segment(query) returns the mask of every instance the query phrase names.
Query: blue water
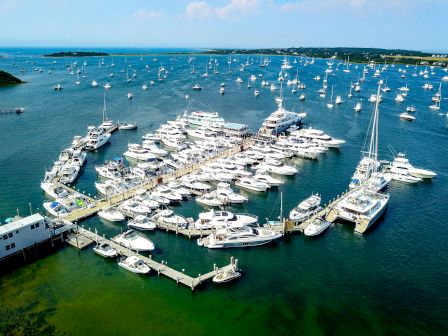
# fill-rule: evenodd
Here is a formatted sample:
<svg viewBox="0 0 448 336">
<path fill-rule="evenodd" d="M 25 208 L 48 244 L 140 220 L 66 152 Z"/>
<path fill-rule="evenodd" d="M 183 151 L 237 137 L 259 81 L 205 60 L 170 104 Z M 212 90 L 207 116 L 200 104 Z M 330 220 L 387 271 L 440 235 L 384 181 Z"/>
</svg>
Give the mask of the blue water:
<svg viewBox="0 0 448 336">
<path fill-rule="evenodd" d="M 194 241 L 161 232 L 150 234 L 157 247 L 154 258 L 164 260 L 192 275 L 210 270 L 213 263 L 224 264 L 232 256 L 239 258 L 244 275 L 237 283 L 221 288 L 211 286 L 194 294 L 166 279 L 136 277 L 86 251 L 79 255 L 70 247 L 0 278 L 2 315 L 16 318 L 24 326 L 30 324 L 38 330 L 50 327 L 55 333 L 82 334 L 128 333 L 140 334 L 143 329 L 162 335 L 189 331 L 196 334 L 237 332 L 249 334 L 393 334 L 443 334 L 447 329 L 448 304 L 446 279 L 448 275 L 446 209 L 448 178 L 447 117 L 428 109 L 434 92 L 425 91 L 420 87 L 427 81 L 437 87 L 444 72 L 437 68 L 429 80 L 410 76 L 414 69 L 409 66 L 406 78 L 401 79 L 397 64 L 381 76 L 393 90 L 385 95 L 380 107 L 380 153 L 382 159 L 392 159 L 389 147 L 404 152 L 415 166 L 434 170 L 439 174 L 434 180 L 411 185 L 394 182 L 387 188 L 392 197 L 384 219 L 371 232 L 362 236 L 354 234 L 352 227 L 336 224 L 322 238 L 310 240 L 300 236 L 292 236 L 270 246 L 244 250 L 210 251 L 197 247 Z M 139 123 L 138 131 L 116 131 L 108 145 L 97 152 L 88 154 L 88 163 L 75 187 L 94 195 L 95 165 L 122 153 L 130 142 L 139 142 L 144 130 L 154 130 L 163 122 L 173 119 L 185 110 L 213 109 L 229 121 L 248 123 L 254 131 L 276 107 L 273 93 L 261 86 L 261 77 L 247 90 L 246 85 L 251 74 L 262 74 L 265 80 L 276 82 L 282 58 L 273 56 L 271 66 L 263 69 L 254 64 L 241 73 L 236 61 L 229 70 L 226 56 L 213 56 L 219 63 L 217 76 L 209 68 L 209 79 L 200 78 L 211 56 L 195 55 L 196 74 L 190 74 L 189 56 L 174 55 L 139 56 L 162 50 L 103 50 L 112 53 L 134 52 L 137 56 L 104 57 L 105 66 L 98 69 L 99 58 L 42 58 L 40 54 L 60 50 L 4 49 L 0 53 L 9 56 L 0 60 L 0 69 L 13 73 L 29 83 L 0 89 L 0 107 L 24 106 L 26 113 L 0 116 L 2 146 L 0 160 L 0 220 L 16 213 L 28 214 L 30 202 L 33 209 L 40 208 L 44 198 L 39 186 L 45 170 L 71 142 L 74 135 L 85 135 L 87 125 L 100 124 L 105 81 L 113 86 L 107 93 L 108 111 L 112 119 Z M 306 123 L 347 142 L 339 151 L 329 151 L 316 162 L 299 160 L 293 161 L 300 171 L 296 177 L 287 178 L 283 190 L 286 211 L 313 192 L 321 192 L 324 203 L 344 191 L 359 160 L 372 108 L 366 99 L 375 92 L 378 79 L 368 75 L 360 93 L 348 98 L 349 84 L 361 76 L 362 65 L 348 73 L 336 71 L 329 78 L 329 87 L 334 86 L 334 96 L 341 95 L 346 102 L 330 111 L 326 107 L 329 97 L 323 99 L 316 93 L 323 83 L 312 80 L 317 74 L 323 78 L 326 62 L 318 59 L 315 64 L 304 67 L 297 62 L 299 79 L 306 84 L 306 101 L 302 104 L 289 87 L 283 90 L 287 109 L 308 112 Z M 274 191 L 264 195 L 249 194 L 250 202 L 234 210 L 254 213 L 262 219 L 276 216 L 274 209 L 279 200 L 279 193 Z M 96 217 L 82 223 L 110 236 L 120 231 L 120 225 L 101 223 Z M 80 86 L 75 85 L 76 76 L 69 75 L 64 65 L 77 61 L 80 68 L 84 60 L 88 61 Z M 202 209 L 192 200 L 174 210 L 188 216 L 194 216 Z M 398 116 L 409 104 L 416 107 L 416 122 L 402 122 Z M 396 103 L 394 99 L 398 88 L 406 84 L 411 89 L 404 103 Z M 162 64 L 169 72 L 165 81 L 157 83 L 157 70 Z M 136 69 L 138 76 L 130 83 L 126 83 L 125 68 Z M 358 98 L 363 100 L 363 112 L 355 115 L 353 108 Z M 143 91 L 141 85 L 154 79 L 156 84 Z M 225 95 L 218 94 L 221 81 L 227 84 Z M 57 93 L 51 88 L 58 82 L 65 88 Z M 195 93 L 191 88 L 198 82 L 204 89 Z M 89 85 L 93 78 L 100 84 L 96 90 Z M 256 86 L 262 91 L 258 98 L 252 94 Z M 297 71 L 295 66 L 288 74 L 292 79 Z M 243 85 L 235 84 L 236 77 L 243 78 Z M 239 56 L 239 63 L 245 63 L 248 56 Z M 128 101 L 126 94 L 133 91 L 134 98 Z M 42 74 L 33 70 L 33 66 L 43 68 Z M 116 68 L 107 68 L 114 61 Z M 108 78 L 112 70 L 116 77 Z M 443 100 L 442 111 L 447 111 Z"/>
</svg>

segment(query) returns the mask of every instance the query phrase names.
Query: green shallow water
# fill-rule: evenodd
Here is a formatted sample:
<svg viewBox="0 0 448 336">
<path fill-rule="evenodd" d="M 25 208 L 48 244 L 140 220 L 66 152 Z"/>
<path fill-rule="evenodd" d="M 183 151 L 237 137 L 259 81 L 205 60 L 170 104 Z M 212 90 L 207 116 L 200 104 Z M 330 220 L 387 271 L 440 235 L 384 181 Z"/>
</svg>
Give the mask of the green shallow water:
<svg viewBox="0 0 448 336">
<path fill-rule="evenodd" d="M 400 123 L 398 116 L 405 106 L 396 104 L 393 93 L 386 95 L 380 107 L 380 148 L 382 157 L 388 159 L 388 145 L 405 152 L 415 166 L 436 170 L 439 175 L 432 181 L 410 186 L 393 182 L 388 189 L 391 195 L 389 207 L 383 219 L 366 236 L 355 235 L 351 226 L 335 225 L 322 237 L 312 240 L 296 234 L 274 244 L 257 248 L 214 251 L 198 247 L 195 241 L 162 232 L 149 233 L 157 248 L 152 256 L 193 276 L 210 271 L 214 263 L 221 265 L 228 263 L 231 256 L 238 258 L 244 275 L 235 282 L 224 286 L 206 284 L 194 292 L 165 278 L 136 276 L 121 269 L 115 262 L 102 259 L 87 249 L 79 253 L 71 247 L 65 247 L 46 257 L 0 276 L 0 334 L 132 335 L 153 334 L 279 335 L 288 334 L 314 335 L 439 335 L 447 333 L 448 304 L 446 279 L 448 275 L 446 209 L 448 158 L 446 118 L 427 110 L 432 93 L 422 91 L 423 77 L 400 79 L 397 67 L 387 72 L 389 87 L 397 88 L 407 83 L 411 89 L 407 101 L 417 107 L 415 123 Z M 29 84 L 0 90 L 1 106 L 25 106 L 27 110 L 23 115 L 0 116 L 2 150 L 0 158 L 0 219 L 15 215 L 16 209 L 27 214 L 29 201 L 36 209 L 44 199 L 39 186 L 44 171 L 76 134 L 84 134 L 88 124 L 99 124 L 103 90 L 94 90 L 88 85 L 93 77 L 101 84 L 107 79 L 113 86 L 107 96 L 111 118 L 137 122 L 140 128 L 134 132 L 118 132 L 112 136 L 111 143 L 97 152 L 88 154 L 88 163 L 76 185 L 81 190 L 94 194 L 95 165 L 122 153 L 129 143 L 139 141 L 145 129 L 154 129 L 162 122 L 172 119 L 184 109 L 184 94 L 191 95 L 190 109 L 208 109 L 208 103 L 228 120 L 249 123 L 254 130 L 268 114 L 275 109 L 274 96 L 265 89 L 257 100 L 252 91 L 233 82 L 240 75 L 245 82 L 252 73 L 262 73 L 270 82 L 276 79 L 282 59 L 276 57 L 268 69 L 260 69 L 254 65 L 242 74 L 234 67 L 228 75 L 226 58 L 221 59 L 220 75 L 203 80 L 190 74 L 186 57 L 159 56 L 159 62 L 145 61 L 151 65 L 150 74 L 142 75 L 143 66 L 136 57 L 127 61 L 140 71 L 138 77 L 128 86 L 119 71 L 125 64 L 124 58 L 115 57 L 116 77 L 111 80 L 107 78 L 110 69 L 98 69 L 96 60 L 90 60 L 86 71 L 89 76 L 78 88 L 72 83 L 75 79 L 62 70 L 63 59 L 52 65 L 53 60 L 38 58 L 35 50 L 34 61 L 45 69 L 42 75 L 32 71 L 27 56 L 16 57 L 14 67 L 9 59 L 0 59 L 0 68 L 22 76 Z M 318 74 L 322 77 L 325 66 L 324 60 L 316 60 L 316 64 L 299 68 L 299 76 L 307 85 L 307 99 L 302 108 L 289 89 L 284 91 L 287 108 L 308 112 L 307 123 L 347 142 L 339 151 L 330 151 L 316 162 L 293 160 L 301 173 L 288 179 L 282 189 L 286 211 L 313 192 L 320 192 L 325 202 L 345 190 L 359 158 L 371 109 L 366 100 L 375 90 L 376 79 L 368 77 L 360 95 L 365 109 L 357 116 L 353 112 L 354 101 L 345 97 L 349 84 L 358 74 L 337 73 L 329 78 L 337 94 L 344 95 L 346 103 L 329 112 L 316 92 L 320 85 L 311 79 Z M 250 202 L 233 210 L 257 214 L 260 219 L 275 216 L 280 193 L 272 191 L 265 195 L 248 194 Z M 82 224 L 110 237 L 120 232 L 123 226 L 91 218 Z M 144 93 L 140 88 L 143 81 L 154 78 L 160 60 L 170 72 L 167 82 L 157 84 Z M 184 215 L 195 217 L 202 208 L 191 200 L 174 210 Z M 219 85 L 223 80 L 228 84 L 225 96 L 218 95 Z M 192 92 L 191 87 L 198 81 L 205 89 L 199 93 Z M 53 92 L 52 87 L 58 81 L 66 88 L 61 92 Z M 435 85 L 443 72 L 436 68 L 437 75 L 431 80 Z M 197 57 L 197 64 L 206 64 L 208 57 Z M 125 99 L 128 91 L 135 92 L 132 102 Z M 45 72 L 50 66 L 55 68 L 51 76 Z M 23 75 L 18 70 L 23 66 L 28 70 Z"/>
</svg>

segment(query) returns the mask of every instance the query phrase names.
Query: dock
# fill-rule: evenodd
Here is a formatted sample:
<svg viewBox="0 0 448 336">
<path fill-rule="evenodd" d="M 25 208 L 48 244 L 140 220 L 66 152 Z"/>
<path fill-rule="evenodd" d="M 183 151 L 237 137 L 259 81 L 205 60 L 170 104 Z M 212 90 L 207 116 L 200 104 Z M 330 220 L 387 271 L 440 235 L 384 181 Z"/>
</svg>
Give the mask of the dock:
<svg viewBox="0 0 448 336">
<path fill-rule="evenodd" d="M 151 255 L 147 257 L 132 251 L 124 247 L 89 230 L 87 230 L 81 227 L 77 227 L 75 235 L 77 235 L 78 242 L 83 239 L 86 241 L 91 241 L 89 245 L 94 242 L 105 242 L 118 251 L 119 254 L 126 257 L 136 255 L 146 263 L 151 269 L 153 271 L 157 272 L 158 276 L 162 275 L 176 281 L 177 284 L 185 285 L 193 290 L 203 283 L 211 280 L 216 275 L 221 272 L 225 272 L 238 269 L 238 259 L 231 258 L 230 263 L 221 267 L 217 267 L 214 263 L 212 270 L 203 274 L 198 274 L 197 278 L 185 274 L 185 270 L 178 271 L 171 267 L 169 267 L 165 261 L 159 262 L 153 260 Z M 76 242 L 75 245 L 71 244 L 76 247 Z"/>
</svg>

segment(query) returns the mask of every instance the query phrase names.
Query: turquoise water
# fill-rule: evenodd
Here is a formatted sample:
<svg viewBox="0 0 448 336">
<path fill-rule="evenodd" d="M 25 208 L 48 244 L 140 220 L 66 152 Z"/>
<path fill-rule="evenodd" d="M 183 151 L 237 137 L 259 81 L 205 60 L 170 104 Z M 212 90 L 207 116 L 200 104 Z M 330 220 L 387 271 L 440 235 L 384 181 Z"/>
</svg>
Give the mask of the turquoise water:
<svg viewBox="0 0 448 336">
<path fill-rule="evenodd" d="M 369 233 L 362 236 L 354 234 L 352 227 L 337 224 L 319 239 L 309 240 L 300 235 L 288 237 L 276 244 L 252 249 L 213 251 L 197 247 L 194 241 L 162 232 L 154 232 L 149 235 L 157 247 L 153 257 L 194 275 L 212 270 L 213 264 L 223 265 L 232 256 L 238 258 L 244 274 L 237 282 L 221 287 L 210 284 L 204 289 L 193 292 L 165 278 L 135 276 L 121 269 L 113 262 L 103 260 L 87 250 L 80 253 L 69 247 L 0 278 L 0 333 L 9 334 L 11 330 L 31 334 L 181 334 L 315 334 L 360 335 L 444 334 L 447 329 L 448 304 L 446 279 L 448 275 L 446 209 L 448 158 L 446 117 L 428 109 L 433 92 L 423 91 L 424 78 L 410 76 L 411 68 L 406 79 L 399 78 L 398 65 L 384 74 L 392 91 L 385 96 L 380 108 L 380 149 L 382 158 L 390 159 L 389 145 L 398 151 L 404 151 L 415 166 L 433 170 L 439 173 L 435 180 L 413 185 L 393 182 L 388 189 L 392 197 L 385 218 Z M 84 135 L 89 124 L 99 124 L 101 117 L 103 88 L 90 88 L 91 79 L 96 79 L 101 86 L 107 81 L 113 86 L 107 94 L 108 108 L 111 119 L 138 122 L 138 131 L 115 132 L 108 145 L 97 152 L 88 154 L 88 163 L 77 183 L 79 189 L 94 195 L 95 165 L 122 153 L 129 143 L 138 141 L 145 130 L 155 130 L 160 123 L 174 118 L 186 108 L 184 94 L 190 95 L 189 110 L 213 108 L 230 121 L 247 123 L 256 131 L 264 118 L 275 109 L 274 94 L 263 88 L 258 98 L 253 96 L 253 89 L 261 84 L 259 78 L 249 91 L 245 84 L 250 75 L 262 73 L 265 80 L 276 81 L 282 59 L 273 57 L 270 67 L 262 69 L 255 64 L 242 73 L 234 63 L 228 73 L 227 57 L 218 57 L 220 74 L 200 79 L 210 56 L 196 56 L 196 75 L 191 74 L 187 56 L 157 56 L 157 62 L 152 57 L 113 57 L 115 78 L 109 79 L 110 68 L 98 69 L 98 58 L 87 58 L 86 77 L 78 87 L 63 66 L 76 59 L 46 59 L 39 57 L 43 50 L 4 50 L 8 55 L 15 54 L 15 58 L 0 59 L 0 69 L 11 72 L 29 83 L 0 90 L 0 106 L 23 106 L 27 111 L 20 115 L 1 115 L 0 198 L 0 220 L 16 213 L 28 214 L 30 202 L 33 209 L 41 207 L 43 195 L 39 187 L 44 171 L 70 143 L 74 135 Z M 339 151 L 330 151 L 316 162 L 295 160 L 300 173 L 282 186 L 286 211 L 313 192 L 320 192 L 325 202 L 344 191 L 359 159 L 372 107 L 366 100 L 376 89 L 377 80 L 368 75 L 359 97 L 363 100 L 363 110 L 358 116 L 352 111 L 357 97 L 347 98 L 350 81 L 356 81 L 362 69 L 346 73 L 337 70 L 328 80 L 336 95 L 342 95 L 345 102 L 331 111 L 326 108 L 327 99 L 320 98 L 316 92 L 322 84 L 312 79 L 319 74 L 322 78 L 326 64 L 322 59 L 312 65 L 299 67 L 299 77 L 306 85 L 306 100 L 302 105 L 289 88 L 284 92 L 286 108 L 309 113 L 305 123 L 348 141 Z M 275 191 L 259 196 L 251 193 L 249 203 L 234 210 L 254 213 L 261 218 L 272 217 L 280 194 Z M 100 222 L 97 217 L 82 223 L 110 237 L 120 231 L 121 225 Z M 150 87 L 146 93 L 141 88 L 143 82 L 156 79 L 160 63 L 169 71 L 167 80 Z M 174 210 L 188 216 L 194 216 L 202 209 L 192 200 Z M 417 108 L 415 123 L 403 122 L 398 117 L 408 104 Z M 404 104 L 394 102 L 396 89 L 406 84 L 411 88 Z M 139 75 L 130 83 L 126 83 L 124 69 L 129 62 Z M 435 68 L 436 75 L 428 80 L 436 87 L 443 72 Z M 218 94 L 220 82 L 227 82 L 225 95 Z M 195 93 L 190 89 L 197 81 L 204 89 Z M 61 92 L 54 92 L 52 86 L 60 82 L 64 88 Z M 44 69 L 42 73 L 32 71 L 33 63 Z M 245 81 L 241 86 L 234 83 L 238 75 Z M 128 91 L 135 93 L 131 102 L 125 97 Z M 111 57 L 105 57 L 105 66 L 112 63 Z M 289 74 L 294 77 L 295 67 Z"/>
</svg>

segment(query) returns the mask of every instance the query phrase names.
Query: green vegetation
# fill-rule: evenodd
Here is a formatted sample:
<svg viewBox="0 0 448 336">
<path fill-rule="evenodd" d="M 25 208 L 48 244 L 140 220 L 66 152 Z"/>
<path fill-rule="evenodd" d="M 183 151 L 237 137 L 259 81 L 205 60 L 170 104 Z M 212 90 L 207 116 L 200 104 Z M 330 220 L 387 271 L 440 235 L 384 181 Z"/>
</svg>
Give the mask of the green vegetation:
<svg viewBox="0 0 448 336">
<path fill-rule="evenodd" d="M 87 51 L 89 52 L 75 51 L 68 51 L 66 52 L 58 52 L 44 55 L 44 57 L 80 57 L 99 56 L 109 56 L 109 54 L 102 52 L 93 52 Z"/>
<path fill-rule="evenodd" d="M 325 48 L 317 48 L 294 47 L 290 48 L 247 49 L 237 49 L 233 50 L 227 49 L 217 49 L 203 52 L 209 54 L 254 54 L 296 56 L 301 56 L 321 58 L 333 58 L 343 60 L 349 59 L 353 63 L 366 63 L 370 62 L 381 63 L 390 63 L 395 62 L 408 64 L 423 63 L 446 66 L 448 62 L 448 58 L 442 58 L 432 57 L 432 54 L 418 51 L 395 49 L 363 48 L 349 48 L 345 47 Z"/>
<path fill-rule="evenodd" d="M 23 81 L 7 72 L 0 70 L 0 87 L 16 85 L 17 84 L 24 83 Z"/>
</svg>

